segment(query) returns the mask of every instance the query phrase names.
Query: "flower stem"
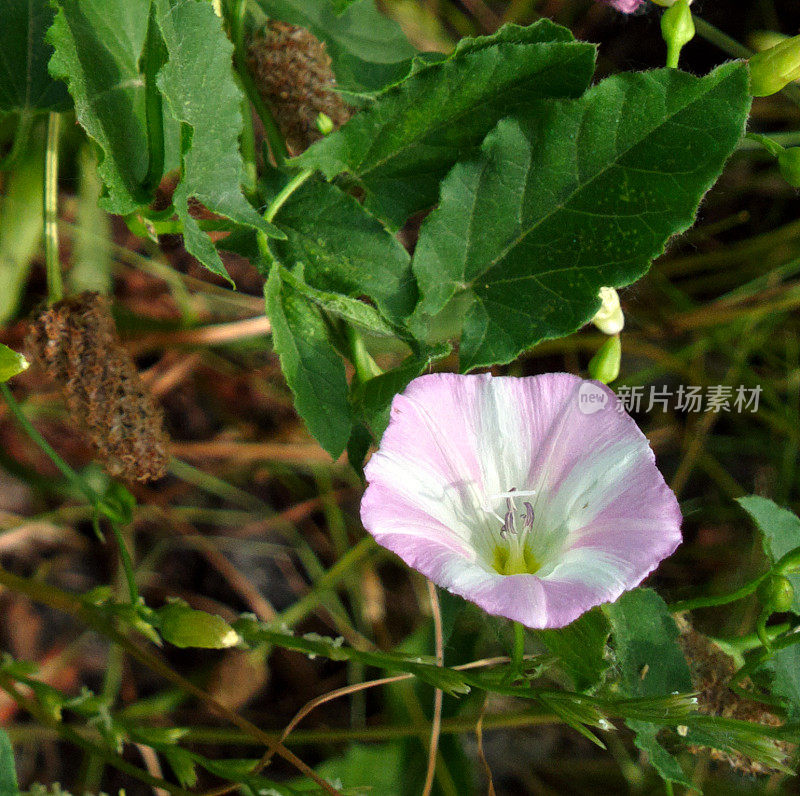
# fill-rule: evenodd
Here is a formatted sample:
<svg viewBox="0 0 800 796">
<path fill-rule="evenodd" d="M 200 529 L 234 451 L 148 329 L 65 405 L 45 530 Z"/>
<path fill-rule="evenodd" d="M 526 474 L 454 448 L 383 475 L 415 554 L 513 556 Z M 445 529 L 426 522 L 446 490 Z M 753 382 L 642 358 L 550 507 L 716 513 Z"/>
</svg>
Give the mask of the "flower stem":
<svg viewBox="0 0 800 796">
<path fill-rule="evenodd" d="M 58 153 L 60 117 L 58 113 L 52 112 L 48 114 L 45 154 L 45 170 L 43 199 L 44 243 L 48 293 L 48 303 L 52 304 L 63 299 L 63 283 L 59 260 L 58 240 Z"/>
<path fill-rule="evenodd" d="M 270 203 L 265 212 L 264 217 L 266 221 L 272 222 L 280 209 L 294 192 L 314 174 L 313 170 L 306 169 L 296 174 L 281 190 Z"/>
<path fill-rule="evenodd" d="M 723 595 L 705 596 L 680 601 L 670 606 L 670 612 L 675 613 L 694 610 L 699 608 L 714 607 L 723 605 L 740 600 L 754 593 L 763 580 L 771 573 L 769 571 L 758 576 L 734 591 Z"/>
<path fill-rule="evenodd" d="M 522 666 L 524 653 L 525 639 L 525 627 L 520 623 L 515 621 L 513 624 L 514 639 L 511 657 L 511 665 L 512 671 L 518 674 L 522 674 Z"/>
<path fill-rule="evenodd" d="M 132 559 L 120 528 L 114 521 L 108 520 L 118 548 L 124 572 L 131 604 L 135 606 L 139 605 L 140 599 L 136 583 Z"/>
<path fill-rule="evenodd" d="M 313 170 L 303 170 L 295 175 L 278 193 L 272 200 L 264 213 L 264 219 L 271 223 L 281 208 L 294 192 L 314 174 Z M 269 248 L 267 236 L 261 230 L 257 234 L 257 241 L 260 253 L 266 258 L 269 263 L 273 260 Z"/>
<path fill-rule="evenodd" d="M 347 324 L 344 329 L 344 333 L 348 344 L 349 358 L 355 369 L 355 376 L 358 382 L 363 383 L 383 373 L 382 369 L 375 362 L 368 350 L 362 336 L 356 328 L 351 325 Z"/>
</svg>

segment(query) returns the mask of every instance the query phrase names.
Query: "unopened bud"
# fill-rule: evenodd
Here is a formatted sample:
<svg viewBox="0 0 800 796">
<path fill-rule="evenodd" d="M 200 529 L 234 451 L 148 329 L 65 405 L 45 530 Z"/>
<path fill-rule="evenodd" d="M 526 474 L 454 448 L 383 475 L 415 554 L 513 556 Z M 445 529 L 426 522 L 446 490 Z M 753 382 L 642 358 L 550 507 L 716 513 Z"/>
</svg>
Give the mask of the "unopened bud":
<svg viewBox="0 0 800 796">
<path fill-rule="evenodd" d="M 778 156 L 778 163 L 781 174 L 788 184 L 800 189 L 800 147 L 792 147 L 782 151 Z"/>
<path fill-rule="evenodd" d="M 668 54 L 667 65 L 676 69 L 680 50 L 695 37 L 695 26 L 689 6 L 689 0 L 675 0 L 661 16 L 661 26 L 662 36 L 668 47 Z"/>
<path fill-rule="evenodd" d="M 790 610 L 794 599 L 794 589 L 791 582 L 784 575 L 773 575 L 768 578 L 759 586 L 758 593 L 758 597 L 763 606 L 770 611 L 778 613 L 782 613 Z"/>
<path fill-rule="evenodd" d="M 611 383 L 619 376 L 621 361 L 621 343 L 619 335 L 615 335 L 608 338 L 589 362 L 588 369 L 590 377 L 605 384 Z"/>
<path fill-rule="evenodd" d="M 790 36 L 774 31 L 761 30 L 753 33 L 749 38 L 749 43 L 752 49 L 756 52 L 761 52 L 779 44 L 787 40 Z"/>
<path fill-rule="evenodd" d="M 752 95 L 758 97 L 771 95 L 781 90 L 790 83 L 800 78 L 800 36 L 794 36 L 751 57 L 749 61 L 750 71 L 750 90 Z"/>
<path fill-rule="evenodd" d="M 599 294 L 602 304 L 600 308 L 592 320 L 592 323 L 602 332 L 609 335 L 617 335 L 624 327 L 624 317 L 617 292 L 614 288 L 608 287 L 601 287 Z"/>
<path fill-rule="evenodd" d="M 317 128 L 322 135 L 325 136 L 329 135 L 334 129 L 334 124 L 330 117 L 323 112 L 319 112 L 316 122 Z"/>
</svg>

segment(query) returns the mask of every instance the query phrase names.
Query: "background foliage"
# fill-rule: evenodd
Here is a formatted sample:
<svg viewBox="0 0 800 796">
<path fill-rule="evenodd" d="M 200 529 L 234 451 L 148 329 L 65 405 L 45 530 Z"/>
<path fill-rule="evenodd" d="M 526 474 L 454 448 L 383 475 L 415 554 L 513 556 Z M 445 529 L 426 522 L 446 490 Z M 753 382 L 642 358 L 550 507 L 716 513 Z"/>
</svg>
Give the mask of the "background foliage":
<svg viewBox="0 0 800 796">
<path fill-rule="evenodd" d="M 774 618 L 759 587 L 787 570 L 785 556 L 799 545 L 797 471 L 799 402 L 797 192 L 781 179 L 774 157 L 745 135 L 745 125 L 787 145 L 800 144 L 795 94 L 750 102 L 743 46 L 760 28 L 795 33 L 800 20 L 789 2 L 721 3 L 705 9 L 678 71 L 664 69 L 656 6 L 628 19 L 588 0 L 487 2 L 335 0 L 56 2 L 1 0 L 0 134 L 3 140 L 0 234 L 0 371 L 5 402 L 0 421 L 0 581 L 6 616 L 0 677 L 0 793 L 61 783 L 77 792 L 201 791 L 224 784 L 245 793 L 365 792 L 416 794 L 424 790 L 432 726 L 441 730 L 433 793 L 657 792 L 704 787 L 708 793 L 750 793 L 754 771 L 764 792 L 791 792 L 800 692 L 796 601 Z M 584 327 L 599 307 L 600 286 L 626 287 L 621 387 L 737 384 L 764 389 L 759 413 L 690 413 L 643 406 L 637 414 L 683 507 L 686 543 L 644 588 L 558 632 L 527 633 L 515 647 L 508 627 L 446 593 L 432 600 L 420 580 L 365 537 L 357 514 L 363 458 L 384 429 L 392 396 L 429 367 L 526 375 L 555 369 L 583 373 L 602 336 Z M 17 358 L 32 310 L 52 292 L 62 263 L 66 293 L 92 288 L 114 294 L 117 325 L 164 410 L 174 444 L 169 476 L 158 485 L 118 485 L 104 475 L 49 384 Z M 300 153 L 288 152 L 246 66 L 247 37 L 269 18 L 304 26 L 325 43 L 341 94 L 356 111 L 351 121 Z M 672 615 L 682 609 L 719 644 L 708 655 L 740 672 L 723 710 L 709 710 L 707 687 Z M 118 550 L 131 551 L 130 569 L 120 567 Z M 728 591 L 742 599 L 718 606 Z"/>
</svg>

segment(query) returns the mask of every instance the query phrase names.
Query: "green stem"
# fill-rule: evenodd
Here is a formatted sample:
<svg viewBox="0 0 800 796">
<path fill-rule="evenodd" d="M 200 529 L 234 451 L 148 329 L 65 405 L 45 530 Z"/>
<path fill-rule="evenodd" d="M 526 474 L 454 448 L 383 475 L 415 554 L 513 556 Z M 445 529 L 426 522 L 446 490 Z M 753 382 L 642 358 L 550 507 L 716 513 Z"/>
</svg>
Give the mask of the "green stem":
<svg viewBox="0 0 800 796">
<path fill-rule="evenodd" d="M 292 627 L 301 621 L 319 605 L 325 593 L 334 589 L 345 576 L 366 557 L 377 549 L 371 536 L 363 539 L 340 558 L 326 571 L 316 579 L 311 590 L 277 616 L 273 623 L 277 626 L 285 625 Z"/>
<path fill-rule="evenodd" d="M 30 422 L 13 396 L 7 384 L 0 384 L 0 390 L 10 410 L 19 424 L 27 434 L 51 460 L 57 468 L 71 484 L 85 495 L 88 501 L 94 505 L 98 502 L 99 497 L 87 482 L 63 460 Z"/>
<path fill-rule="evenodd" d="M 10 590 L 24 595 L 36 602 L 73 617 L 120 646 L 135 660 L 204 703 L 211 709 L 262 745 L 275 747 L 278 754 L 313 780 L 324 791 L 335 796 L 338 792 L 294 755 L 280 742 L 276 744 L 271 736 L 249 721 L 182 676 L 148 649 L 140 646 L 118 630 L 110 620 L 76 596 L 49 584 L 16 575 L 0 567 L 0 584 Z M 67 727 L 57 727 L 59 733 L 68 740 L 72 740 L 66 733 Z M 98 747 L 98 753 L 108 753 Z"/>
<path fill-rule="evenodd" d="M 124 661 L 124 653 L 118 645 L 110 645 L 108 653 L 108 658 L 104 675 L 102 695 L 107 704 L 111 705 L 116 702 L 121 684 Z M 103 758 L 90 753 L 86 759 L 82 791 L 86 793 L 95 793 L 99 790 L 106 762 Z"/>
<path fill-rule="evenodd" d="M 253 106 L 263 125 L 268 144 L 276 166 L 282 166 L 289 154 L 285 142 L 276 122 L 272 112 L 261 96 L 248 68 L 244 44 L 243 29 L 243 18 L 246 8 L 246 2 L 235 3 L 234 9 L 229 12 L 229 23 L 234 43 L 234 64 L 246 96 L 249 101 Z"/>
<path fill-rule="evenodd" d="M 98 537 L 102 539 L 98 524 L 99 520 L 98 506 L 101 498 L 81 475 L 71 468 L 42 436 L 25 415 L 10 390 L 7 384 L 0 384 L 0 390 L 10 410 L 19 424 L 27 434 L 51 460 L 56 467 L 73 487 L 84 494 L 85 498 L 95 507 L 95 515 L 93 519 Z M 132 604 L 137 605 L 139 601 L 138 591 L 135 582 L 131 558 L 118 527 L 115 522 L 109 521 L 119 550 L 129 590 Z"/>
<path fill-rule="evenodd" d="M 741 656 L 743 654 L 763 646 L 762 641 L 756 633 L 751 633 L 745 636 L 734 638 L 720 638 L 712 637 L 711 640 L 725 652 L 733 657 Z M 789 623 L 781 623 L 783 624 L 768 627 L 764 629 L 771 643 L 775 639 L 791 630 Z"/>
<path fill-rule="evenodd" d="M 762 611 L 756 622 L 756 633 L 761 643 L 765 650 L 772 653 L 772 645 L 771 640 L 767 631 L 766 624 L 771 614 L 769 610 L 765 611 Z"/>
<path fill-rule="evenodd" d="M 150 12 L 146 40 L 142 58 L 142 70 L 145 80 L 145 111 L 148 146 L 148 169 L 141 188 L 148 198 L 159 185 L 164 169 L 165 152 L 163 110 L 163 100 L 155 78 L 168 57 L 160 35 L 156 15 L 156 4 L 152 2 Z"/>
<path fill-rule="evenodd" d="M 383 373 L 382 369 L 377 365 L 368 350 L 361 334 L 355 327 L 347 324 L 344 329 L 349 354 L 349 358 L 355 369 L 355 375 L 357 382 L 363 383 Z"/>
<path fill-rule="evenodd" d="M 292 177 L 289 181 L 278 193 L 272 200 L 264 213 L 264 218 L 267 222 L 271 223 L 281 208 L 293 193 L 314 174 L 313 170 L 303 170 Z M 257 233 L 257 241 L 260 253 L 268 262 L 272 262 L 272 255 L 269 248 L 268 237 L 262 230 Z"/>
<path fill-rule="evenodd" d="M 294 747 L 313 745 L 355 742 L 386 741 L 419 737 L 428 732 L 428 726 L 409 723 L 326 729 L 294 729 L 286 742 Z M 175 726 L 175 730 L 185 743 L 221 746 L 259 747 L 263 744 L 239 730 L 225 727 Z M 484 731 L 525 728 L 560 723 L 561 719 L 554 714 L 536 706 L 527 709 L 484 715 L 482 725 Z M 57 739 L 59 734 L 51 728 L 42 728 L 28 724 L 18 724 L 6 728 L 13 743 L 34 743 Z M 473 733 L 481 716 L 472 714 L 443 718 L 441 729 L 442 734 L 462 734 Z M 269 730 L 265 733 L 274 741 L 280 740 L 282 732 Z"/>
<path fill-rule="evenodd" d="M 45 167 L 43 201 L 44 235 L 44 244 L 49 304 L 59 301 L 63 298 L 63 283 L 59 259 L 58 240 L 58 153 L 60 118 L 59 113 L 52 112 L 48 115 L 45 154 Z"/>
<path fill-rule="evenodd" d="M 140 599 L 136 583 L 132 559 L 120 529 L 115 522 L 108 520 L 118 548 L 128 589 L 131 604 L 135 606 L 139 605 Z"/>
<path fill-rule="evenodd" d="M 313 170 L 303 170 L 295 175 L 279 192 L 270 203 L 265 212 L 264 217 L 266 221 L 272 222 L 280 209 L 294 192 L 314 174 Z"/>
<path fill-rule="evenodd" d="M 700 608 L 714 607 L 723 605 L 740 600 L 754 593 L 763 580 L 771 573 L 769 572 L 763 573 L 736 590 L 723 595 L 708 596 L 689 599 L 677 602 L 670 606 L 670 612 L 675 613 L 694 610 Z"/>
<path fill-rule="evenodd" d="M 752 51 L 711 24 L 700 18 L 694 15 L 694 21 L 697 34 L 707 41 L 735 58 L 747 59 L 753 55 Z"/>
<path fill-rule="evenodd" d="M 747 133 L 745 137 L 750 140 L 756 142 L 773 156 L 778 157 L 784 149 L 779 143 L 768 136 L 756 133 Z"/>
<path fill-rule="evenodd" d="M 511 668 L 515 673 L 522 674 L 522 664 L 524 655 L 525 637 L 525 628 L 521 623 L 514 621 L 513 626 L 514 638 L 511 659 Z"/>
<path fill-rule="evenodd" d="M 682 46 L 673 41 L 667 41 L 667 46 L 666 67 L 668 68 L 677 69 L 679 65 L 679 59 L 682 48 Z"/>
<path fill-rule="evenodd" d="M 101 759 L 107 764 L 155 789 L 162 789 L 174 796 L 191 796 L 191 792 L 152 775 L 128 762 L 121 756 L 88 738 L 52 716 L 50 712 L 42 708 L 35 700 L 25 697 L 18 689 L 13 679 L 5 673 L 0 672 L 0 686 L 19 706 L 25 710 L 40 724 L 56 732 L 58 736 Z"/>
</svg>

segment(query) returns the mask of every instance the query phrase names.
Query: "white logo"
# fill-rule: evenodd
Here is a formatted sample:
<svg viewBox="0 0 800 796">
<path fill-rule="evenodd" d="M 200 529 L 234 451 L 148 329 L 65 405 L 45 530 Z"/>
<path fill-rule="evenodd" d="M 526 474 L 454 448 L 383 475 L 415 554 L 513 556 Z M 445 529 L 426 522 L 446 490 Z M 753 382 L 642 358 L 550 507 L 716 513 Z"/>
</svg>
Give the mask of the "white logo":
<svg viewBox="0 0 800 796">
<path fill-rule="evenodd" d="M 578 407 L 580 412 L 585 415 L 590 415 L 599 411 L 605 407 L 608 401 L 608 394 L 599 386 L 589 381 L 584 381 L 580 386 L 578 393 Z"/>
</svg>

